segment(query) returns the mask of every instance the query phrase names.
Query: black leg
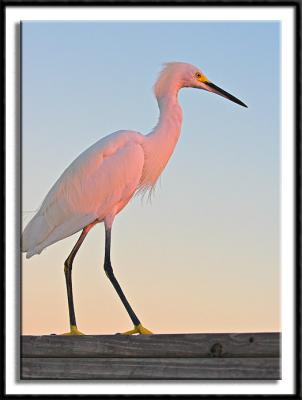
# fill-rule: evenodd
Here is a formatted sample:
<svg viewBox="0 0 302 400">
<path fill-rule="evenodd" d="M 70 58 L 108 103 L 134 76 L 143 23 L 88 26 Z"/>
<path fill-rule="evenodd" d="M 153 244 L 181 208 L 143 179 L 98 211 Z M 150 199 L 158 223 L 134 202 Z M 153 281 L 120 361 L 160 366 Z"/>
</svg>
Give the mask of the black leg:
<svg viewBox="0 0 302 400">
<path fill-rule="evenodd" d="M 70 324 L 71 331 L 67 334 L 81 334 L 77 329 L 75 313 L 74 308 L 73 298 L 72 283 L 72 267 L 73 261 L 78 251 L 89 231 L 95 223 L 92 223 L 84 228 L 79 238 L 65 262 L 64 265 L 64 270 L 66 282 L 68 301 Z"/>
<path fill-rule="evenodd" d="M 112 267 L 110 258 L 111 238 L 111 228 L 105 228 L 105 251 L 104 268 L 105 272 L 120 298 L 130 317 L 134 325 L 136 326 L 140 325 L 140 322 L 126 298 L 117 280 L 114 275 Z"/>
</svg>

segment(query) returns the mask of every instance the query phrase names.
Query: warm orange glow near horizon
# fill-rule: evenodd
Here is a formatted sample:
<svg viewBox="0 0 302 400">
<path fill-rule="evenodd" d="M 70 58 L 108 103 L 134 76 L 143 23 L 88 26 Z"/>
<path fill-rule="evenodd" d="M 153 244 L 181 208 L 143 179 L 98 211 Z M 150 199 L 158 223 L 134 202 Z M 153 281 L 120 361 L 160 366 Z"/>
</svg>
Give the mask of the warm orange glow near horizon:
<svg viewBox="0 0 302 400">
<path fill-rule="evenodd" d="M 280 320 L 278 298 L 279 274 L 273 273 L 270 260 L 265 260 L 266 264 L 256 264 L 257 260 L 243 248 L 232 254 L 230 248 L 232 238 L 210 232 L 208 237 L 205 236 L 205 226 L 201 229 L 186 226 L 176 231 L 170 214 L 162 223 L 161 229 L 158 230 L 155 205 L 141 207 L 137 200 L 123 216 L 117 218 L 113 231 L 112 257 L 115 273 L 131 304 L 144 325 L 155 333 L 230 332 L 251 332 L 280 331 Z M 43 253 L 28 260 L 24 258 L 22 278 L 22 334 L 38 335 L 67 332 L 69 325 L 67 299 L 63 263 L 78 235 L 74 236 L 46 249 Z M 132 324 L 118 297 L 103 270 L 104 241 L 103 224 L 100 224 L 91 230 L 74 263 L 73 272 L 73 285 L 76 316 L 79 329 L 88 334 L 112 334 L 130 329 Z M 169 239 L 173 231 L 173 244 Z M 215 246 L 221 250 L 215 250 Z"/>
</svg>

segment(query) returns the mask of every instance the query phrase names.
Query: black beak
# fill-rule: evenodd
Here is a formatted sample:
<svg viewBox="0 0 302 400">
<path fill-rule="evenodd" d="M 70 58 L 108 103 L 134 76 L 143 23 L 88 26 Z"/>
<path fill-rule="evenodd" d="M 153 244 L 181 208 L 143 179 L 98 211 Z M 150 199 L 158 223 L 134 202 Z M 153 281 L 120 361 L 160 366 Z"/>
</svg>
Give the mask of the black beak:
<svg viewBox="0 0 302 400">
<path fill-rule="evenodd" d="M 247 105 L 245 104 L 237 98 L 222 89 L 211 82 L 204 82 L 205 85 L 209 87 L 209 91 L 213 92 L 226 98 L 242 106 L 247 108 Z"/>
</svg>

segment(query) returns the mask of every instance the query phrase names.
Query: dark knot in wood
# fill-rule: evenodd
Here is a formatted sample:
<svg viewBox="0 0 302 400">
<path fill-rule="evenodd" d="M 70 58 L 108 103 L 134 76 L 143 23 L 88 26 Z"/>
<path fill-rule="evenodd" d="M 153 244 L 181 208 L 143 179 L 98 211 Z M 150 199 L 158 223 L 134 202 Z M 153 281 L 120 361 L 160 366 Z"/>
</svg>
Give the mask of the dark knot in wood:
<svg viewBox="0 0 302 400">
<path fill-rule="evenodd" d="M 216 343 L 214 344 L 213 344 L 210 350 L 210 353 L 212 357 L 221 357 L 223 352 L 223 347 L 221 343 Z"/>
</svg>

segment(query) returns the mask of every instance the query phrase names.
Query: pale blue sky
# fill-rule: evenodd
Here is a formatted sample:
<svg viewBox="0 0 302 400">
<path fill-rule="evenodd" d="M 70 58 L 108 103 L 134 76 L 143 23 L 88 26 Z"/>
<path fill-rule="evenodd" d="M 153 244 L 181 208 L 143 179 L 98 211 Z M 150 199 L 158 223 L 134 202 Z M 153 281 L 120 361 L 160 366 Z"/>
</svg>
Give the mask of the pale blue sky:
<svg viewBox="0 0 302 400">
<path fill-rule="evenodd" d="M 133 129 L 147 134 L 158 121 L 158 108 L 151 89 L 163 62 L 182 61 L 195 64 L 216 84 L 242 100 L 249 108 L 245 109 L 218 96 L 193 89 L 183 89 L 179 97 L 184 117 L 181 138 L 157 188 L 151 206 L 135 198 L 117 218 L 113 230 L 113 260 L 118 277 L 142 320 L 148 328 L 161 332 L 278 330 L 280 326 L 279 305 L 279 223 L 280 55 L 280 25 L 272 22 L 138 22 L 69 23 L 27 22 L 22 25 L 23 161 L 23 207 L 25 211 L 37 209 L 49 189 L 61 173 L 77 155 L 101 137 L 120 129 Z M 68 319 L 63 270 L 63 263 L 75 241 L 73 237 L 51 247 L 38 256 L 24 262 L 23 281 L 23 328 L 30 333 L 47 333 L 51 329 L 66 330 Z M 128 329 L 130 325 L 126 314 L 102 271 L 103 249 L 103 228 L 97 227 L 89 236 L 79 255 L 75 273 L 75 301 L 80 330 L 91 332 L 109 332 Z M 91 313 L 102 312 L 103 304 L 113 312 L 96 318 L 88 317 Z M 37 310 L 40 305 L 54 316 L 49 318 Z M 28 214 L 24 214 L 24 222 L 29 220 Z"/>
</svg>

